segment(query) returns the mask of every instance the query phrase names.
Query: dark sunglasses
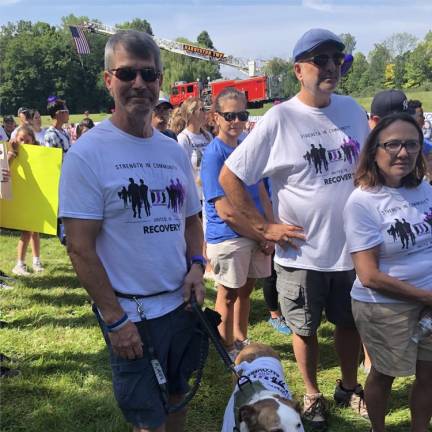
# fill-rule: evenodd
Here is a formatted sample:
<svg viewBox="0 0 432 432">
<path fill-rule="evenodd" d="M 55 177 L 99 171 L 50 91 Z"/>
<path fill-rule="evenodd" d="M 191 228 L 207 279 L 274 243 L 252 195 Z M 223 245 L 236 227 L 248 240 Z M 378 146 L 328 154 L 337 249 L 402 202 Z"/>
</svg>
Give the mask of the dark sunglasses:
<svg viewBox="0 0 432 432">
<path fill-rule="evenodd" d="M 383 143 L 379 143 L 378 146 L 382 148 L 392 155 L 397 155 L 401 150 L 403 146 L 408 154 L 415 154 L 419 152 L 421 148 L 420 142 L 416 140 L 409 140 L 405 141 L 399 140 L 393 140 Z"/>
<path fill-rule="evenodd" d="M 328 63 L 331 57 L 333 61 L 333 63 L 337 66 L 341 66 L 343 63 L 345 58 L 345 54 L 341 52 L 336 52 L 331 56 L 327 54 L 318 54 L 312 57 L 303 59 L 299 61 L 307 62 L 311 62 L 315 65 L 319 67 L 325 67 Z"/>
<path fill-rule="evenodd" d="M 138 69 L 130 68 L 124 67 L 126 68 L 122 68 L 112 69 L 108 71 L 121 81 L 128 82 L 136 79 L 138 73 L 140 73 L 142 79 L 146 82 L 153 82 L 160 78 L 161 73 L 152 68 L 146 68 Z"/>
<path fill-rule="evenodd" d="M 249 112 L 247 111 L 233 112 L 221 112 L 217 111 L 217 113 L 223 117 L 227 122 L 231 122 L 238 118 L 240 122 L 241 121 L 247 121 L 249 117 Z"/>
</svg>

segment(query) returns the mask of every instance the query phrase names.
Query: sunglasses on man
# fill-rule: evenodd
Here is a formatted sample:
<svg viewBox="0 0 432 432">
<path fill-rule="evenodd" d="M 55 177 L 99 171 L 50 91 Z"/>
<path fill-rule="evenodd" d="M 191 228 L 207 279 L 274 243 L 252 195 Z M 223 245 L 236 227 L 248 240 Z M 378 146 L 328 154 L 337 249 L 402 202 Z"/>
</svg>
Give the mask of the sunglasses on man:
<svg viewBox="0 0 432 432">
<path fill-rule="evenodd" d="M 112 69 L 108 71 L 110 73 L 120 80 L 124 82 L 128 82 L 132 81 L 136 79 L 138 73 L 140 73 L 142 80 L 150 83 L 155 81 L 161 77 L 161 73 L 157 71 L 153 68 L 141 68 L 137 69 L 125 67 L 121 68 Z"/>
<path fill-rule="evenodd" d="M 309 58 L 305 58 L 298 61 L 303 62 L 310 62 L 317 66 L 318 67 L 323 67 L 327 66 L 328 63 L 331 58 L 336 66 L 341 66 L 344 62 L 345 58 L 345 54 L 342 52 L 337 52 L 332 55 L 326 54 L 318 54 Z"/>
<path fill-rule="evenodd" d="M 233 112 L 223 112 L 217 111 L 218 114 L 223 117 L 225 121 L 230 122 L 234 121 L 237 117 L 240 121 L 247 121 L 249 117 L 249 112 L 247 111 Z"/>
</svg>

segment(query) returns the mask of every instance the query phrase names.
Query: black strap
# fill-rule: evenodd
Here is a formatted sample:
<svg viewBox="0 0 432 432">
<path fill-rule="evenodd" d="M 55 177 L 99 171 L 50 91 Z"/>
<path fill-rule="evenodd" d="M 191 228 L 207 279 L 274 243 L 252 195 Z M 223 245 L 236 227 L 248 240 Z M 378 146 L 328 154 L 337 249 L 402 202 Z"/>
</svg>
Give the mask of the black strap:
<svg viewBox="0 0 432 432">
<path fill-rule="evenodd" d="M 176 289 L 172 291 L 167 290 L 151 294 L 130 294 L 124 293 L 114 290 L 115 295 L 120 298 L 130 299 L 131 300 L 149 298 L 165 294 L 172 293 L 176 292 L 182 288 L 182 286 L 181 286 Z"/>
</svg>

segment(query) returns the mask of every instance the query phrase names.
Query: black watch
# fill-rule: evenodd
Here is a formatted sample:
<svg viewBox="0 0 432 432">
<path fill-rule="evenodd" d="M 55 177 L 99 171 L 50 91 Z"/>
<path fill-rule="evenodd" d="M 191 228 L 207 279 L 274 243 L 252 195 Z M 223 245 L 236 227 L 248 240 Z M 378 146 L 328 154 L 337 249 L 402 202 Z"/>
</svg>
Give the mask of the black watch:
<svg viewBox="0 0 432 432">
<path fill-rule="evenodd" d="M 192 264 L 199 264 L 202 268 L 203 273 L 205 273 L 206 266 L 207 262 L 205 258 L 202 256 L 192 256 L 191 259 L 190 263 L 192 267 Z"/>
</svg>

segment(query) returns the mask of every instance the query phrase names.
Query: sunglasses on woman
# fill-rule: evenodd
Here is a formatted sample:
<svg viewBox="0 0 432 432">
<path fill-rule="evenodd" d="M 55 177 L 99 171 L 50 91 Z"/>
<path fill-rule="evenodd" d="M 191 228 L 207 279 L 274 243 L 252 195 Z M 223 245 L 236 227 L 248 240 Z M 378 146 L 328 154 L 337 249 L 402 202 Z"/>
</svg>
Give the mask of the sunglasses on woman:
<svg viewBox="0 0 432 432">
<path fill-rule="evenodd" d="M 421 145 L 419 141 L 413 140 L 401 141 L 403 140 L 392 140 L 384 143 L 380 143 L 377 145 L 385 150 L 391 155 L 397 155 L 401 150 L 403 146 L 408 154 L 415 154 L 419 152 L 421 148 Z"/>
<path fill-rule="evenodd" d="M 113 74 L 115 77 L 124 82 L 128 82 L 132 81 L 136 79 L 138 73 L 140 73 L 142 80 L 146 82 L 155 82 L 161 75 L 161 73 L 157 71 L 153 68 L 143 68 L 137 69 L 125 67 L 121 68 L 113 69 L 109 70 L 109 73 Z"/>
<path fill-rule="evenodd" d="M 249 117 L 249 112 L 247 111 L 233 112 L 221 112 L 217 111 L 217 113 L 223 117 L 227 122 L 231 122 L 238 118 L 240 122 L 241 121 L 247 121 Z"/>
<path fill-rule="evenodd" d="M 319 67 L 326 67 L 330 59 L 331 58 L 336 66 L 341 66 L 343 63 L 345 58 L 345 54 L 341 52 L 337 52 L 332 55 L 326 54 L 318 54 L 312 57 L 303 59 L 299 61 L 306 62 L 311 62 L 315 65 Z"/>
</svg>

